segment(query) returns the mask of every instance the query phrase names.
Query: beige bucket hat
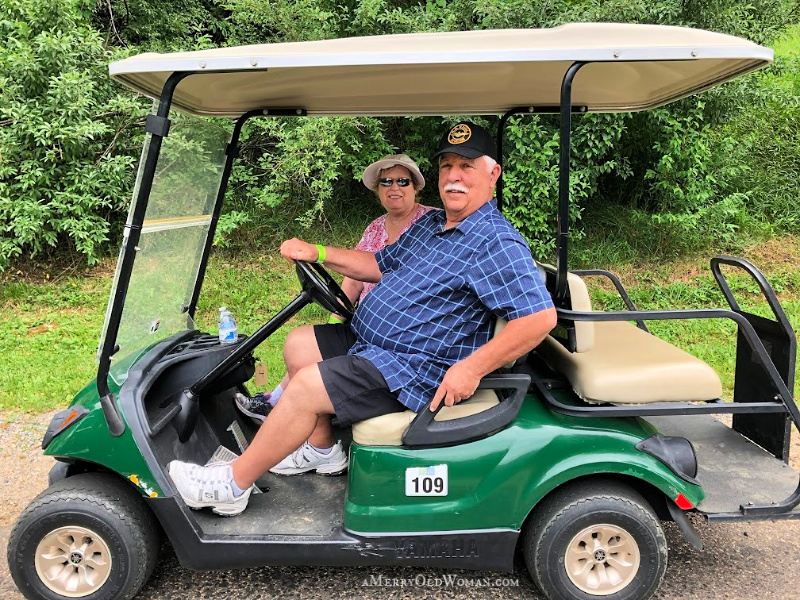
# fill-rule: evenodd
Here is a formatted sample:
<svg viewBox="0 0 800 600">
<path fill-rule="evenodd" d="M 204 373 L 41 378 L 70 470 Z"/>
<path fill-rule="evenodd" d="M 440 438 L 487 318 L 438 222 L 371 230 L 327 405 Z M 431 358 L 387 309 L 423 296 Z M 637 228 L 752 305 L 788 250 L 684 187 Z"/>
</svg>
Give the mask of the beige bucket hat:
<svg viewBox="0 0 800 600">
<path fill-rule="evenodd" d="M 417 164 L 410 157 L 405 154 L 399 154 L 395 155 L 388 155 L 366 167 L 362 176 L 362 181 L 367 188 L 376 192 L 381 171 L 396 166 L 402 166 L 406 168 L 410 171 L 414 186 L 418 190 L 424 188 L 425 184 L 424 178 Z"/>
</svg>

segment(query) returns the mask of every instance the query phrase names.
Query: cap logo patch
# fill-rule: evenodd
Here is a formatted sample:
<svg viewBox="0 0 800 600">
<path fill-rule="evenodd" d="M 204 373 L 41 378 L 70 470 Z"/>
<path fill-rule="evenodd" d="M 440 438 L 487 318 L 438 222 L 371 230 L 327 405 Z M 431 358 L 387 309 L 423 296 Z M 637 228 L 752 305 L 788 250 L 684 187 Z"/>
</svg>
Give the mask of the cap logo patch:
<svg viewBox="0 0 800 600">
<path fill-rule="evenodd" d="M 470 128 L 465 124 L 458 124 L 451 129 L 448 135 L 448 142 L 455 145 L 467 142 L 470 138 L 472 133 Z"/>
</svg>

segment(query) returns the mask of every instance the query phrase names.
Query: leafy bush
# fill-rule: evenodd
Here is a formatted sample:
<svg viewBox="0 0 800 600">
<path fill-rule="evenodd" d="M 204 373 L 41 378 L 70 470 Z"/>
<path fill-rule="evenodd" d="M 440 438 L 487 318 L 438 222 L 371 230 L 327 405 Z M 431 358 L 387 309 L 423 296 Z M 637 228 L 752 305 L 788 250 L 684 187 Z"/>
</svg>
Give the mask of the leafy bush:
<svg viewBox="0 0 800 600">
<path fill-rule="evenodd" d="M 740 90 L 740 112 L 711 136 L 710 143 L 715 145 L 715 154 L 720 160 L 722 168 L 729 165 L 734 169 L 723 182 L 727 190 L 748 194 L 747 210 L 751 215 L 780 230 L 795 232 L 800 231 L 800 142 L 800 26 L 794 25 L 775 46 L 776 58 L 774 66 L 750 79 Z M 725 136 L 738 141 L 730 148 L 719 148 Z"/>
<path fill-rule="evenodd" d="M 0 268 L 17 255 L 67 248 L 95 261 L 123 219 L 141 139 L 141 111 L 136 99 L 112 86 L 104 69 L 112 57 L 144 51 L 163 51 L 238 44 L 314 40 L 358 35 L 519 27 L 550 27 L 577 21 L 637 22 L 695 26 L 743 36 L 763 44 L 775 39 L 798 14 L 796 0 L 753 0 L 745 4 L 722 0 L 396 0 L 149 0 L 91 3 L 87 0 L 5 0 L 0 13 L 0 33 L 7 42 L 0 50 L 0 90 L 4 101 L 0 111 Z M 710 239 L 728 240 L 763 221 L 788 230 L 798 227 L 798 151 L 798 59 L 787 50 L 770 70 L 656 111 L 626 116 L 590 116 L 574 119 L 571 189 L 573 237 L 581 234 L 581 216 L 602 207 L 619 206 L 687 249 Z M 232 175 L 227 208 L 220 221 L 218 244 L 229 244 L 240 227 L 262 233 L 280 218 L 304 226 L 325 224 L 330 215 L 348 215 L 353 202 L 370 210 L 372 197 L 357 181 L 364 166 L 386 152 L 405 151 L 418 160 L 430 184 L 435 182 L 436 170 L 429 160 L 440 134 L 455 117 L 403 119 L 285 119 L 252 121 L 243 137 L 242 161 Z M 506 182 L 507 213 L 541 257 L 552 247 L 557 188 L 557 126 L 551 119 L 517 120 L 509 125 Z M 422 200 L 436 203 L 436 185 L 428 185 Z M 785 44 L 797 46 L 797 34 Z"/>
<path fill-rule="evenodd" d="M 360 183 L 361 173 L 368 164 L 383 155 L 393 151 L 391 145 L 385 140 L 381 122 L 375 119 L 338 118 L 275 119 L 254 119 L 249 123 L 241 153 L 242 158 L 232 183 L 233 209 L 237 210 L 248 205 L 259 212 L 269 211 L 288 199 L 303 211 L 296 217 L 303 227 L 308 227 L 325 217 L 326 205 L 331 202 L 344 203 L 355 194 L 367 191 Z"/>
<path fill-rule="evenodd" d="M 193 50 L 225 45 L 231 29 L 228 22 L 229 12 L 221 3 L 201 0 L 144 0 L 133 2 L 126 0 L 108 0 L 95 4 L 92 19 L 93 28 L 104 33 L 106 46 L 117 46 L 137 48 L 141 51 L 156 51 L 161 52 Z"/>
<path fill-rule="evenodd" d="M 554 236 L 558 198 L 559 150 L 559 122 L 555 117 L 516 117 L 510 120 L 506 132 L 507 153 L 504 161 L 507 166 L 504 176 L 504 213 L 510 221 L 529 241 L 535 257 L 543 260 L 554 247 Z M 570 166 L 570 217 L 572 225 L 578 223 L 583 209 L 597 193 L 601 176 L 615 173 L 623 177 L 627 176 L 627 166 L 614 159 L 614 153 L 624 129 L 624 117 L 618 115 L 599 114 L 573 118 L 572 151 Z M 583 231 L 579 227 L 571 233 L 573 238 L 580 237 Z"/>
<path fill-rule="evenodd" d="M 103 48 L 101 35 L 87 26 L 87 6 L 64 0 L 5 0 L 0 11 L 0 37 L 7 42 L 0 47 L 0 87 L 3 99 L 0 116 L 0 269 L 24 252 L 36 255 L 48 248 L 75 249 L 92 262 L 100 257 L 110 229 L 109 222 L 125 208 L 130 192 L 135 161 L 131 149 L 120 150 L 130 134 L 129 129 L 140 112 L 132 96 L 114 91 L 105 72 L 110 54 Z"/>
</svg>

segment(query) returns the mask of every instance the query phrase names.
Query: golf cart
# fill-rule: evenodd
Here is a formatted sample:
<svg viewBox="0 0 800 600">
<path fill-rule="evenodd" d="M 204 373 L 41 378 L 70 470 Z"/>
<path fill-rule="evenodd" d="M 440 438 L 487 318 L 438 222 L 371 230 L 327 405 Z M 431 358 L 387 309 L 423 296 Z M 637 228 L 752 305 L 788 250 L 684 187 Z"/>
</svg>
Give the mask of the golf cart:
<svg viewBox="0 0 800 600">
<path fill-rule="evenodd" d="M 152 574 L 163 533 L 186 568 L 203 570 L 275 565 L 411 565 L 510 571 L 518 547 L 533 579 L 548 598 L 646 599 L 656 592 L 668 563 L 662 521 L 673 520 L 693 546 L 702 544 L 687 515 L 693 512 L 711 521 L 800 519 L 798 474 L 787 465 L 790 428 L 800 422 L 792 394 L 797 340 L 769 283 L 751 263 L 731 257 L 715 257 L 710 268 L 730 306 L 712 310 L 639 311 L 611 272 L 568 270 L 570 124 L 573 113 L 639 111 L 706 90 L 771 62 L 771 50 L 735 37 L 692 29 L 648 25 L 576 24 L 545 30 L 514 30 L 398 35 L 134 56 L 110 65 L 112 78 L 159 101 L 146 123 L 147 135 L 101 339 L 98 374 L 51 423 L 41 445 L 56 460 L 48 487 L 22 514 L 9 539 L 8 560 L 15 583 L 28 598 L 132 598 Z M 255 332 L 228 346 L 196 327 L 193 320 L 242 125 L 254 117 L 336 115 L 500 115 L 498 143 L 512 114 L 561 114 L 561 158 L 556 262 L 540 268 L 558 309 L 559 324 L 536 351 L 484 379 L 474 397 L 453 407 L 384 415 L 339 432 L 349 444 L 350 468 L 347 478 L 262 476 L 244 514 L 227 519 L 186 507 L 167 474 L 166 465 L 174 459 L 201 463 L 243 451 L 256 428 L 235 409 L 232 398 L 254 376 L 254 350 L 311 301 L 340 314 L 353 310 L 336 283 L 319 265 L 297 264 L 301 293 Z M 648 333 L 648 320 L 731 319 L 738 329 L 734 402 L 722 402 L 720 378 L 707 364 Z M 756 280 L 775 315 L 771 320 L 740 310 L 722 269 L 742 269 Z M 628 307 L 624 312 L 594 312 L 584 280 L 590 275 L 609 278 Z M 170 109 L 189 115 L 231 118 L 236 123 L 230 136 L 208 120 L 171 119 Z M 732 412 L 732 428 L 711 416 Z M 402 91 L 390 85 L 402 73 Z"/>
</svg>

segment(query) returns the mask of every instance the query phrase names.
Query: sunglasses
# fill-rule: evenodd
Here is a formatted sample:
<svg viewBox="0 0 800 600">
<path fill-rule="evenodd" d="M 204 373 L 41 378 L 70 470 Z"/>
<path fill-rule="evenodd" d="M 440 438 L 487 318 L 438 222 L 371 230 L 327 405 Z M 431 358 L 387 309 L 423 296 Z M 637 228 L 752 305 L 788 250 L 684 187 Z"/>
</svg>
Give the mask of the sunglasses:
<svg viewBox="0 0 800 600">
<path fill-rule="evenodd" d="M 399 187 L 408 187 L 411 183 L 411 178 L 399 178 L 395 179 L 389 178 L 379 178 L 379 185 L 385 187 L 390 187 L 396 182 Z"/>
</svg>

